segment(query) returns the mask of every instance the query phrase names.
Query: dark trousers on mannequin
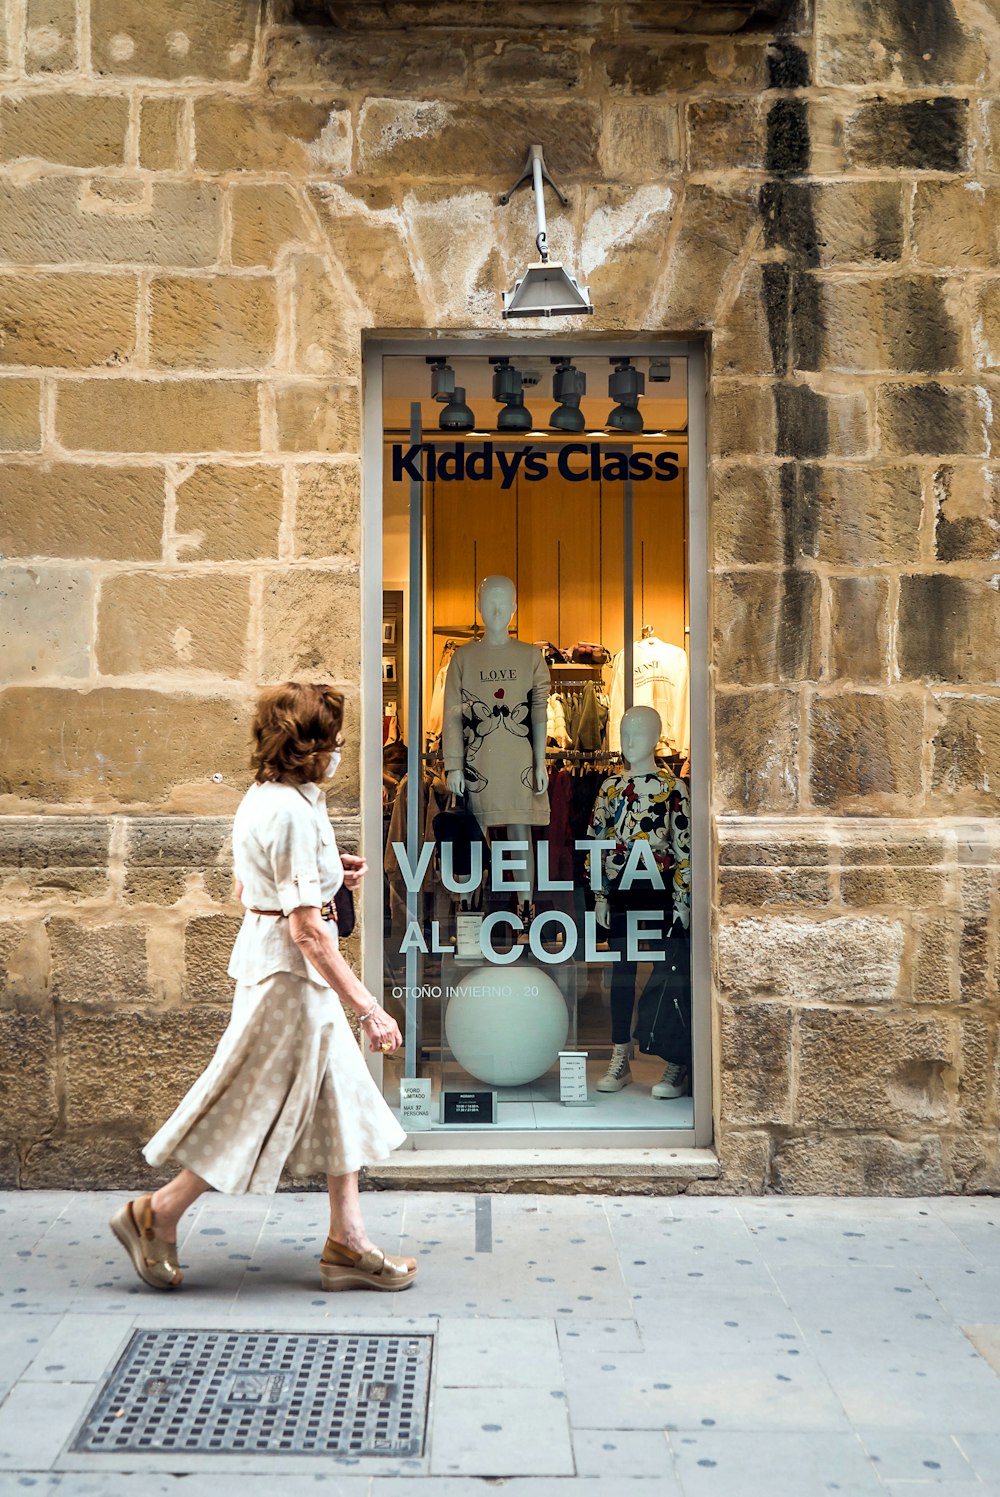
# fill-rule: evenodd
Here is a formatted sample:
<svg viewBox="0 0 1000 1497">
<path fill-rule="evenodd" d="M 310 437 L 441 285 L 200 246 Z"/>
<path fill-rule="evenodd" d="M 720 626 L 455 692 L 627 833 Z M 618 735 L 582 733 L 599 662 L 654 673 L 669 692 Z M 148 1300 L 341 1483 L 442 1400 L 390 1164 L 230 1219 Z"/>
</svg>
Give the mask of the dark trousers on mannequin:
<svg viewBox="0 0 1000 1497">
<path fill-rule="evenodd" d="M 665 948 L 668 959 L 654 962 L 652 970 L 639 995 L 644 1008 L 660 999 L 656 1054 L 666 1061 L 676 1061 L 691 1069 L 691 1010 L 687 939 L 667 938 L 660 942 L 645 939 L 643 945 Z M 609 899 L 610 927 L 608 939 L 609 948 L 619 953 L 620 959 L 612 968 L 611 995 L 612 1044 L 628 1044 L 632 1036 L 632 1022 L 636 999 L 637 962 L 627 960 L 628 908 L 660 912 L 661 907 L 646 894 L 640 903 L 633 895 L 628 906 L 621 900 Z M 664 932 L 669 931 L 672 908 L 663 906 Z"/>
</svg>

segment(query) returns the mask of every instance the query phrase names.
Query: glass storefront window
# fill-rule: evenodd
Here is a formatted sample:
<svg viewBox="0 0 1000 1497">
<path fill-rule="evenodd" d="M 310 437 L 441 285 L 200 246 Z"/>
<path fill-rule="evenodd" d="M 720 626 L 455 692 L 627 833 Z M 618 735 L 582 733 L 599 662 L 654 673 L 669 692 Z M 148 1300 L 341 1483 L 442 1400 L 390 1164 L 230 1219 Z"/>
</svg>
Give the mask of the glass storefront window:
<svg viewBox="0 0 1000 1497">
<path fill-rule="evenodd" d="M 382 358 L 381 466 L 383 891 L 381 937 L 383 1000 L 404 1031 L 405 1050 L 381 1063 L 385 1095 L 413 1130 L 440 1133 L 475 1131 L 607 1135 L 693 1130 L 690 600 L 688 574 L 688 361 L 684 356 L 613 358 L 591 350 L 561 362 L 535 350 L 520 355 L 389 353 Z"/>
</svg>

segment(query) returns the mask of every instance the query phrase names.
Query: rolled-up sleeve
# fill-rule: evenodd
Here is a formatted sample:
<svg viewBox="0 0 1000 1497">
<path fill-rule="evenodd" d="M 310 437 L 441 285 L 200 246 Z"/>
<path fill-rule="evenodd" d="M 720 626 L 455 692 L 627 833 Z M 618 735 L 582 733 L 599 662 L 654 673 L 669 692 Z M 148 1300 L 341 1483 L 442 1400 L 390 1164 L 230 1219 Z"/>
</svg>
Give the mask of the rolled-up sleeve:
<svg viewBox="0 0 1000 1497">
<path fill-rule="evenodd" d="M 293 807 L 275 820 L 270 829 L 267 848 L 271 863 L 279 903 L 284 915 L 301 906 L 321 907 L 323 902 L 318 861 L 318 829 L 316 820 L 304 805 L 302 812 Z"/>
</svg>

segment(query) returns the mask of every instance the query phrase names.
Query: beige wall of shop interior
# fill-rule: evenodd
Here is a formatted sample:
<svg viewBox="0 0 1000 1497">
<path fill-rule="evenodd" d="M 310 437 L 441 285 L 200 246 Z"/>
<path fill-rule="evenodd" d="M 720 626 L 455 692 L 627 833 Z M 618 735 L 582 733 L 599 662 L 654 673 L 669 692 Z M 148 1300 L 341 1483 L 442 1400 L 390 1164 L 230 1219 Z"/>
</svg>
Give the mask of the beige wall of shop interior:
<svg viewBox="0 0 1000 1497">
<path fill-rule="evenodd" d="M 227 822 L 246 783 L 247 713 L 259 683 L 319 669 L 345 684 L 355 724 L 359 672 L 360 374 L 365 329 L 499 330 L 502 293 L 531 243 L 531 196 L 496 205 L 535 140 L 572 206 L 551 214 L 552 249 L 589 283 L 597 314 L 572 336 L 701 335 L 709 341 L 714 1043 L 717 1182 L 662 1181 L 662 1190 L 902 1193 L 1000 1190 L 997 966 L 1000 858 L 1000 465 L 1000 16 L 971 0 L 816 0 L 813 7 L 683 0 L 485 3 L 309 0 L 5 0 L 0 27 L 0 526 L 3 668 L 0 714 L 0 1183 L 28 1187 L 146 1187 L 138 1148 L 206 1063 L 229 1015 L 226 958 L 239 916 L 230 899 Z M 342 840 L 351 846 L 360 810 L 349 754 L 330 803 Z"/>
</svg>

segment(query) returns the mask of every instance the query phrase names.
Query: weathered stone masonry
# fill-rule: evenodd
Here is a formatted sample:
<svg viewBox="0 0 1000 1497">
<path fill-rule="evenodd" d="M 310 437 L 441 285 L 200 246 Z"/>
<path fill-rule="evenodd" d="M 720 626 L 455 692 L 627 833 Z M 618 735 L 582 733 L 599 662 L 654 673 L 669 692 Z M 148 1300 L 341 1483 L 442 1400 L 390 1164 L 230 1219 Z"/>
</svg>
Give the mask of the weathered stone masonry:
<svg viewBox="0 0 1000 1497">
<path fill-rule="evenodd" d="M 597 312 L 586 332 L 705 334 L 710 343 L 715 1042 L 717 1140 L 725 1190 L 902 1192 L 1000 1189 L 997 960 L 1000 763 L 1000 467 L 992 460 L 1000 405 L 1000 17 L 977 0 L 816 0 L 815 9 L 702 1 L 480 4 L 255 0 L 6 0 L 0 52 L 0 574 L 4 688 L 0 696 L 0 1179 L 24 1186 L 136 1186 L 150 1179 L 137 1150 L 206 1062 L 228 1016 L 226 957 L 238 914 L 229 901 L 227 821 L 244 787 L 247 711 L 259 682 L 318 669 L 357 696 L 361 342 L 364 329 L 498 329 L 500 295 L 532 234 L 528 196 L 495 206 L 530 141 L 539 140 L 573 207 L 552 219 L 552 245 L 589 281 Z M 349 754 L 331 808 L 350 839 L 359 813 Z"/>
</svg>

